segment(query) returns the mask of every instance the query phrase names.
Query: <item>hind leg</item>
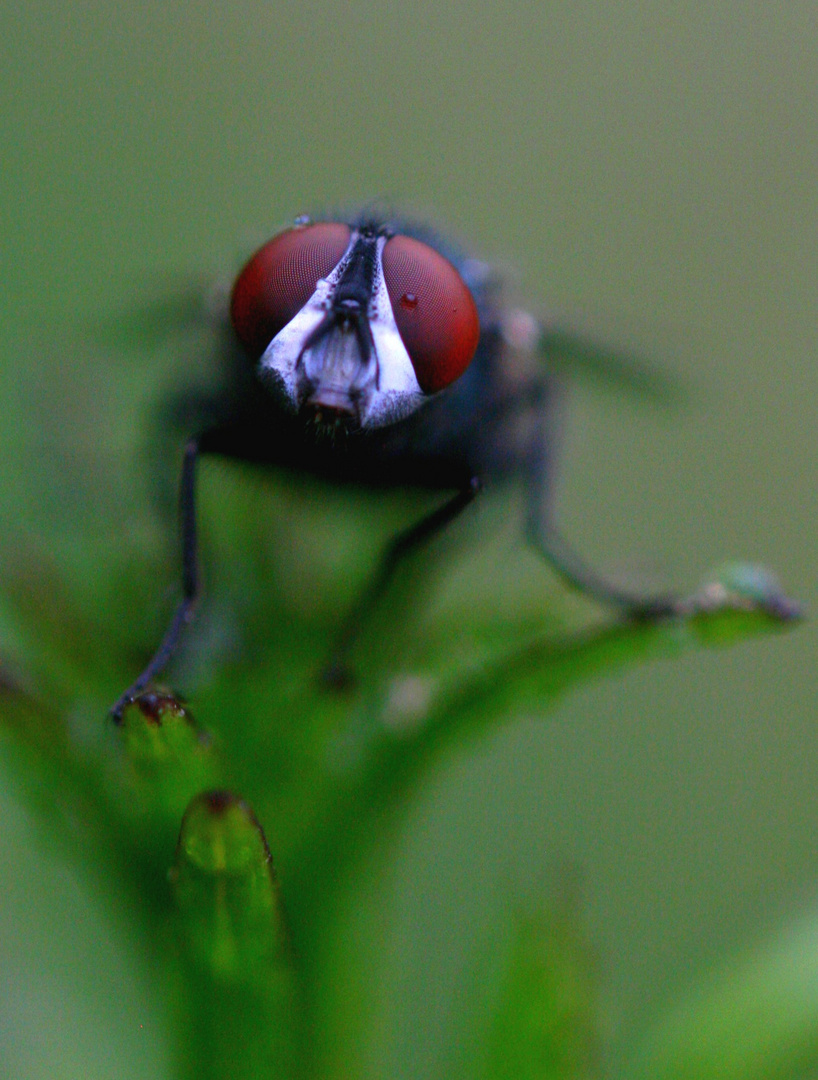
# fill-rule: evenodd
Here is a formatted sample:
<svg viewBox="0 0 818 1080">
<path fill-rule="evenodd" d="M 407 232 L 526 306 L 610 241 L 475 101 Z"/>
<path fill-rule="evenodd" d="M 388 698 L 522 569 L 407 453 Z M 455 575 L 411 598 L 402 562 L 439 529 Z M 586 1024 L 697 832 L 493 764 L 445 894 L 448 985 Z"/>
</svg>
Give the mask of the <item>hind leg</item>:
<svg viewBox="0 0 818 1080">
<path fill-rule="evenodd" d="M 542 384 L 533 406 L 535 419 L 523 467 L 527 502 L 526 534 L 529 541 L 546 559 L 568 584 L 599 602 L 615 608 L 629 619 L 651 619 L 676 614 L 678 601 L 667 595 L 650 596 L 618 587 L 591 568 L 564 538 L 554 522 L 553 507 L 553 478 L 561 425 L 560 387 L 555 380 L 549 379 Z"/>
<path fill-rule="evenodd" d="M 444 504 L 393 538 L 382 555 L 375 573 L 359 600 L 345 620 L 340 632 L 337 637 L 330 662 L 324 673 L 325 679 L 329 685 L 341 687 L 347 684 L 352 678 L 347 661 L 348 655 L 362 628 L 379 603 L 400 563 L 411 553 L 443 530 L 474 500 L 480 489 L 480 481 L 473 476 Z"/>
</svg>

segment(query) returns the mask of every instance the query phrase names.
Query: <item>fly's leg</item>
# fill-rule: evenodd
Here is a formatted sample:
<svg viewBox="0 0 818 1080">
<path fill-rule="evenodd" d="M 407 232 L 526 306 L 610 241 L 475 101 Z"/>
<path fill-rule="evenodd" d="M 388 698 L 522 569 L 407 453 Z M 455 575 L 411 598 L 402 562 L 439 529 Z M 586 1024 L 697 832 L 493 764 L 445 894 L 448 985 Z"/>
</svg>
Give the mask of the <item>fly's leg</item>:
<svg viewBox="0 0 818 1080">
<path fill-rule="evenodd" d="M 524 466 L 525 472 L 527 507 L 526 534 L 529 541 L 548 561 L 559 575 L 571 586 L 594 599 L 618 610 L 629 619 L 648 620 L 670 616 L 677 612 L 679 602 L 668 595 L 648 596 L 617 587 L 587 565 L 564 538 L 554 524 L 552 505 L 552 483 L 556 444 L 559 438 L 558 403 L 555 399 L 558 388 L 552 379 L 541 387 L 535 406 L 536 424 Z"/>
<path fill-rule="evenodd" d="M 115 722 L 120 722 L 124 710 L 167 665 L 177 648 L 185 627 L 191 620 L 199 589 L 195 496 L 195 472 L 200 449 L 201 438 L 197 437 L 189 440 L 185 448 L 180 482 L 179 503 L 181 530 L 183 596 L 158 648 L 145 668 L 137 678 L 119 698 L 109 712 Z"/>
<path fill-rule="evenodd" d="M 340 688 L 348 684 L 351 678 L 347 660 L 349 652 L 367 620 L 387 588 L 398 566 L 404 558 L 444 529 L 471 503 L 480 491 L 480 480 L 476 477 L 471 477 L 463 488 L 444 504 L 396 536 L 389 544 L 384 552 L 374 575 L 356 605 L 346 619 L 336 640 L 330 663 L 324 673 L 325 680 L 329 685 Z"/>
</svg>

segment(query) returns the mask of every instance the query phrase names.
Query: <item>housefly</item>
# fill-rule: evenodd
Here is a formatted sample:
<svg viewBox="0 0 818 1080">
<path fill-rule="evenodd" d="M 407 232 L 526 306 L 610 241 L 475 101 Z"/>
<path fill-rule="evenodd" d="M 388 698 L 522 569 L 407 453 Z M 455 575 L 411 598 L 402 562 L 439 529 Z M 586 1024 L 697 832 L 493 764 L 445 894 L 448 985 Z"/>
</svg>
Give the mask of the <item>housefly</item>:
<svg viewBox="0 0 818 1080">
<path fill-rule="evenodd" d="M 402 558 L 452 522 L 485 486 L 513 477 L 522 479 L 527 496 L 526 537 L 570 585 L 617 609 L 626 618 L 655 618 L 675 612 L 673 599 L 647 599 L 613 587 L 587 567 L 562 539 L 551 517 L 549 493 L 558 380 L 546 363 L 553 345 L 583 348 L 582 343 L 502 308 L 495 279 L 484 263 L 457 258 L 436 236 L 413 227 L 367 216 L 350 221 L 301 219 L 261 247 L 242 269 L 232 289 L 224 348 L 229 384 L 207 403 L 185 446 L 180 487 L 183 596 L 154 656 L 112 708 L 114 718 L 167 666 L 193 613 L 199 587 L 195 498 L 196 463 L 204 453 L 308 472 L 330 480 L 378 488 L 408 486 L 440 491 L 439 506 L 390 541 L 371 582 L 343 624 L 328 673 L 341 682 L 349 648 Z"/>
</svg>

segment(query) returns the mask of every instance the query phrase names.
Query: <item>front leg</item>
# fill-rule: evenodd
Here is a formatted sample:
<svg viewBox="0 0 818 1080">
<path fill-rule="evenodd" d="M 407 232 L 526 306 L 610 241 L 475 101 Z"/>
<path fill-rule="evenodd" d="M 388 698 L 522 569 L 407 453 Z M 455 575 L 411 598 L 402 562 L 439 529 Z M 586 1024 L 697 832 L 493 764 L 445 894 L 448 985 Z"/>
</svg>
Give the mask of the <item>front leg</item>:
<svg viewBox="0 0 818 1080">
<path fill-rule="evenodd" d="M 331 686 L 342 689 L 353 679 L 348 664 L 348 655 L 362 628 L 376 607 L 387 588 L 400 562 L 409 554 L 440 532 L 458 516 L 475 498 L 481 487 L 479 479 L 474 475 L 445 503 L 392 539 L 381 557 L 376 572 L 352 610 L 347 616 L 337 637 L 330 662 L 324 672 L 325 681 Z"/>
<path fill-rule="evenodd" d="M 201 436 L 190 439 L 185 447 L 180 484 L 179 499 L 182 551 L 182 570 L 183 596 L 176 609 L 172 619 L 158 648 L 144 669 L 131 685 L 123 692 L 110 711 L 111 718 L 117 723 L 121 722 L 123 711 L 166 667 L 179 645 L 184 629 L 192 618 L 199 590 L 198 558 L 195 495 L 195 473 L 202 442 Z"/>
</svg>

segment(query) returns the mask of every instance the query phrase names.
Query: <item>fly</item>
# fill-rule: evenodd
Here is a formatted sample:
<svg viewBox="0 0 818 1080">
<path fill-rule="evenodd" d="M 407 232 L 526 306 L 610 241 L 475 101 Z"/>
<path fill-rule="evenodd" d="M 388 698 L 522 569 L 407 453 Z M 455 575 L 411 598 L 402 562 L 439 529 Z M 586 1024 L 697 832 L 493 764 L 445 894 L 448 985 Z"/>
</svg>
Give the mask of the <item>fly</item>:
<svg viewBox="0 0 818 1080">
<path fill-rule="evenodd" d="M 363 218 L 349 222 L 300 220 L 258 250 L 241 271 L 232 290 L 226 345 L 230 385 L 209 401 L 185 446 L 180 487 L 183 595 L 163 639 L 147 666 L 111 709 L 114 718 L 165 669 L 191 619 L 199 590 L 195 495 L 197 461 L 206 454 L 306 471 L 332 480 L 376 487 L 416 486 L 446 493 L 439 507 L 390 541 L 374 576 L 338 634 L 331 672 L 340 682 L 351 645 L 403 557 L 443 529 L 467 507 L 486 484 L 517 476 L 524 482 L 527 498 L 526 531 L 528 539 L 570 585 L 615 608 L 623 617 L 645 619 L 673 615 L 678 605 L 669 597 L 646 598 L 614 587 L 587 567 L 562 538 L 552 519 L 549 483 L 552 475 L 557 379 L 543 364 L 527 369 L 515 360 L 515 341 L 547 347 L 549 334 L 528 316 L 509 317 L 497 303 L 493 279 L 484 264 L 445 255 L 434 237 L 392 222 Z"/>
</svg>

